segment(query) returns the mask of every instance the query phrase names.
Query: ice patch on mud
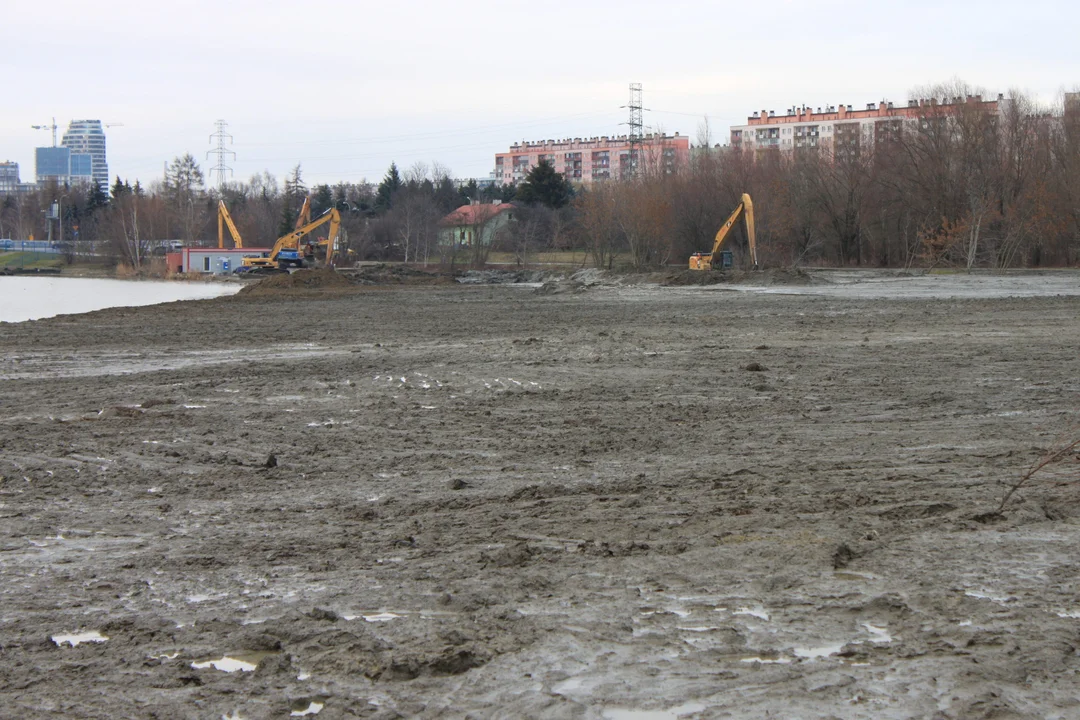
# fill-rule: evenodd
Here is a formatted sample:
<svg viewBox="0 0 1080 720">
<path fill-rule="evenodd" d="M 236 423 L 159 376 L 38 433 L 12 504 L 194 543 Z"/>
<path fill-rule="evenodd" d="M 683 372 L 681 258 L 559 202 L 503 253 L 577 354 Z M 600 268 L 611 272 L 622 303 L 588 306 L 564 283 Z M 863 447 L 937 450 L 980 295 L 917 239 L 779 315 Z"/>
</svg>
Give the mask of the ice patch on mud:
<svg viewBox="0 0 1080 720">
<path fill-rule="evenodd" d="M 964 592 L 964 595 L 970 597 L 977 599 L 987 600 L 1000 605 L 1004 605 L 1016 599 L 1015 598 L 992 595 L 986 592 L 969 590 Z"/>
<path fill-rule="evenodd" d="M 255 653 L 244 653 L 203 661 L 192 662 L 191 667 L 195 669 L 214 669 L 228 673 L 241 672 L 251 672 L 255 670 L 261 660 L 273 654 L 268 652 L 259 652 Z"/>
<path fill-rule="evenodd" d="M 766 621 L 770 621 L 770 615 L 764 608 L 760 606 L 754 607 L 741 607 L 734 611 L 732 615 L 740 615 L 751 616 Z M 723 609 L 717 608 L 718 611 Z"/>
<path fill-rule="evenodd" d="M 891 634 L 888 631 L 887 627 L 877 626 L 870 623 L 863 623 L 863 626 L 872 637 L 871 638 L 870 642 L 877 644 L 883 644 L 892 642 L 893 638 Z"/>
<path fill-rule="evenodd" d="M 85 643 L 101 643 L 107 641 L 107 637 L 96 631 L 86 631 L 88 632 L 65 634 L 59 634 L 51 636 L 51 640 L 58 646 L 65 644 L 75 647 L 80 644 Z"/>
<path fill-rule="evenodd" d="M 495 390 L 496 392 L 512 390 L 543 390 L 542 386 L 538 383 L 531 381 L 521 381 L 508 377 L 506 378 L 495 378 L 489 381 L 487 380 L 483 381 L 483 385 L 487 389 Z"/>
<path fill-rule="evenodd" d="M 778 664 L 789 664 L 793 662 L 792 659 L 783 656 L 769 657 L 754 656 L 740 659 L 740 662 L 745 663 Z"/>
<path fill-rule="evenodd" d="M 872 574 L 847 570 L 835 571 L 832 577 L 838 580 L 853 581 L 875 580 L 879 579 Z"/>
<path fill-rule="evenodd" d="M 795 656 L 801 659 L 817 659 L 827 657 L 839 653 L 846 643 L 841 642 L 815 647 L 795 647 L 792 651 Z"/>
<path fill-rule="evenodd" d="M 665 710 L 650 710 L 607 708 L 602 708 L 601 715 L 606 720 L 677 720 L 681 717 L 704 711 L 707 706 L 703 704 L 691 702 Z"/>
<path fill-rule="evenodd" d="M 1061 618 L 1076 619 L 1080 619 L 1080 610 L 1073 610 L 1069 611 L 1060 611 L 1056 612 L 1056 615 Z"/>
</svg>

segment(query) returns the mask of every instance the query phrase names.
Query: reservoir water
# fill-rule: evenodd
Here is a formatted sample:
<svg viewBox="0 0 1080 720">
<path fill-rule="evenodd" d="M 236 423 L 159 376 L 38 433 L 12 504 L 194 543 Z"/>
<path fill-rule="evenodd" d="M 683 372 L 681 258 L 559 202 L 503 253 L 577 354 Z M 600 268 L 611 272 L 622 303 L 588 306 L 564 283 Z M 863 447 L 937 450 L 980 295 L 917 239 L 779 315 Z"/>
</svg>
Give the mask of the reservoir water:
<svg viewBox="0 0 1080 720">
<path fill-rule="evenodd" d="M 3 276 L 0 279 L 0 322 L 19 322 L 69 314 L 82 313 L 113 307 L 134 307 L 183 300 L 212 298 L 236 293 L 241 288 L 239 284 L 168 281 L 135 281 L 88 278 Z"/>
</svg>

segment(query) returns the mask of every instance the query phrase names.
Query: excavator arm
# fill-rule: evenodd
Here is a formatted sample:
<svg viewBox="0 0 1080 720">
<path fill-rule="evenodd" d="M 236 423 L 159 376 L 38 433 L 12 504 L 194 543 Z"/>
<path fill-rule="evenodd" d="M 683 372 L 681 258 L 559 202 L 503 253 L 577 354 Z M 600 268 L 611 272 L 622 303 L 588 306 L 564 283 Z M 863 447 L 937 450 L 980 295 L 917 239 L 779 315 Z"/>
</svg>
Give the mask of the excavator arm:
<svg viewBox="0 0 1080 720">
<path fill-rule="evenodd" d="M 298 229 L 311 222 L 311 217 L 310 196 L 305 198 L 301 211 L 298 216 L 294 227 Z"/>
<path fill-rule="evenodd" d="M 690 259 L 690 269 L 706 270 L 711 268 L 713 262 L 719 259 L 721 249 L 732 228 L 738 221 L 741 215 L 744 219 L 752 265 L 757 268 L 755 223 L 752 200 L 748 194 L 744 193 L 739 204 L 716 234 L 713 247 L 709 254 L 695 253 Z"/>
<path fill-rule="evenodd" d="M 243 248 L 243 244 L 241 236 L 236 227 L 231 217 L 223 200 L 219 200 L 218 215 L 218 221 L 219 249 L 224 249 L 224 226 L 227 226 L 234 242 L 235 248 Z"/>
</svg>

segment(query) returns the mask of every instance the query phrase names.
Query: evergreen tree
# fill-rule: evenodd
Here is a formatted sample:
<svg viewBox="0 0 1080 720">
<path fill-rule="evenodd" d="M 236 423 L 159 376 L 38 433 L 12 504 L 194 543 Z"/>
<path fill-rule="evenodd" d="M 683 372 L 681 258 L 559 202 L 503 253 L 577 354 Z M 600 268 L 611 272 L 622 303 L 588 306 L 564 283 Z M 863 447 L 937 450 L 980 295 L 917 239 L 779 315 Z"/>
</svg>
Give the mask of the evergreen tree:
<svg viewBox="0 0 1080 720">
<path fill-rule="evenodd" d="M 516 195 L 517 199 L 528 204 L 542 204 L 550 208 L 559 208 L 565 206 L 573 196 L 573 188 L 569 181 L 550 164 L 543 160 L 530 170 L 525 180 L 518 188 Z"/>
<path fill-rule="evenodd" d="M 297 212 L 293 210 L 290 204 L 287 202 L 282 205 L 282 215 L 278 230 L 278 236 L 282 237 L 294 231 L 297 217 Z"/>
<path fill-rule="evenodd" d="M 87 199 L 86 212 L 91 215 L 98 210 L 107 206 L 109 201 L 109 197 L 104 191 L 98 182 L 92 182 Z"/>
<path fill-rule="evenodd" d="M 204 178 L 202 170 L 190 153 L 186 153 L 181 157 L 176 157 L 172 163 L 167 167 L 165 179 L 166 192 L 174 205 L 180 205 L 188 203 L 201 194 L 204 188 Z"/>
<path fill-rule="evenodd" d="M 323 184 L 315 187 L 311 203 L 312 218 L 317 218 L 332 207 L 334 203 L 333 193 L 329 185 Z"/>
<path fill-rule="evenodd" d="M 301 165 L 299 164 L 294 167 L 292 173 L 285 179 L 285 193 L 288 204 L 302 205 L 304 199 L 308 194 L 308 190 L 302 179 L 302 172 Z"/>
<path fill-rule="evenodd" d="M 458 189 L 462 204 L 470 204 L 481 200 L 479 187 L 474 179 L 471 179 L 465 184 Z"/>
<path fill-rule="evenodd" d="M 117 176 L 111 190 L 111 194 L 114 199 L 122 197 L 125 193 L 130 191 L 130 187 Z"/>
<path fill-rule="evenodd" d="M 460 207 L 462 203 L 460 194 L 453 181 L 449 176 L 443 176 L 439 181 L 434 193 L 434 200 L 437 207 L 444 215 Z"/>
<path fill-rule="evenodd" d="M 385 176 L 378 186 L 376 194 L 375 207 L 377 211 L 384 212 L 388 210 L 392 207 L 394 195 L 402 188 L 402 180 L 399 172 L 396 163 L 392 163 Z"/>
</svg>

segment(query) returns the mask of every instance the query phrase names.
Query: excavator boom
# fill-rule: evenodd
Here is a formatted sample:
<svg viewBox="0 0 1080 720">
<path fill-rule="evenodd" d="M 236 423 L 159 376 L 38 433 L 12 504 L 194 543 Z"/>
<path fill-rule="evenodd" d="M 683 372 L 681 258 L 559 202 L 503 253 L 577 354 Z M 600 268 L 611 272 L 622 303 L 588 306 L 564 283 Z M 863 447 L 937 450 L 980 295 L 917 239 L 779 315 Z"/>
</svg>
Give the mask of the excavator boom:
<svg viewBox="0 0 1080 720">
<path fill-rule="evenodd" d="M 236 227 L 231 217 L 223 200 L 219 200 L 218 215 L 218 221 L 219 249 L 224 248 L 224 224 L 228 227 L 236 248 L 243 248 L 243 244 L 241 236 Z"/>
<path fill-rule="evenodd" d="M 756 235 L 753 204 L 749 195 L 744 193 L 739 204 L 716 234 L 713 247 L 709 254 L 701 253 L 696 253 L 690 257 L 690 269 L 699 270 L 710 270 L 713 262 L 719 259 L 722 247 L 732 228 L 738 221 L 741 215 L 744 218 L 751 260 L 755 268 L 758 264 L 756 253 Z"/>
</svg>

